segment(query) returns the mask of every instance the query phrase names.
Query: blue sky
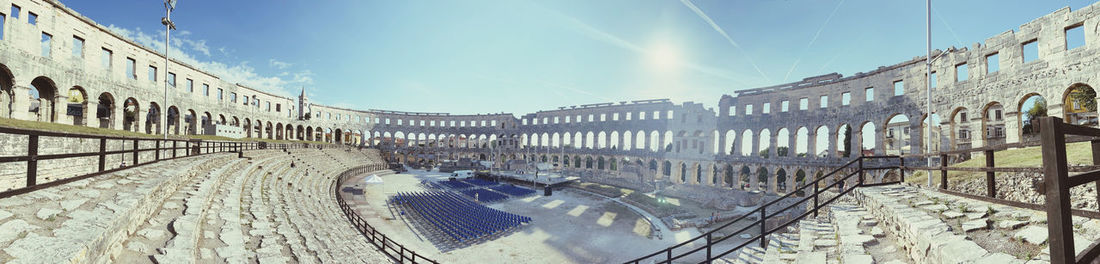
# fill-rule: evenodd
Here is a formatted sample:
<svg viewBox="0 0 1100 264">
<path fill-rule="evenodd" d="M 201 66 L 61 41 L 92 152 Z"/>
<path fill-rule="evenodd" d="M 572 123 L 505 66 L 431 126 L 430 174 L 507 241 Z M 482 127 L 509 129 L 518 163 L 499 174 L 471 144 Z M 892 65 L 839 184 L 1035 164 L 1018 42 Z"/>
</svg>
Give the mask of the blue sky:
<svg viewBox="0 0 1100 264">
<path fill-rule="evenodd" d="M 714 108 L 720 96 L 738 90 L 796 81 L 806 77 L 834 72 L 849 75 L 904 61 L 925 54 L 924 1 L 845 0 L 841 1 L 612 0 L 326 1 L 228 1 L 180 0 L 173 16 L 179 30 L 173 32 L 173 55 L 230 80 L 284 95 L 295 95 L 303 85 L 315 102 L 352 108 L 455 113 L 460 114 L 508 112 L 521 114 L 579 104 L 658 98 L 700 102 Z M 1075 10 L 1091 3 L 1086 1 L 933 1 L 933 48 L 966 47 L 1066 6 Z M 111 29 L 154 48 L 163 49 L 163 26 L 158 22 L 164 13 L 161 1 L 63 1 L 67 6 Z"/>
</svg>

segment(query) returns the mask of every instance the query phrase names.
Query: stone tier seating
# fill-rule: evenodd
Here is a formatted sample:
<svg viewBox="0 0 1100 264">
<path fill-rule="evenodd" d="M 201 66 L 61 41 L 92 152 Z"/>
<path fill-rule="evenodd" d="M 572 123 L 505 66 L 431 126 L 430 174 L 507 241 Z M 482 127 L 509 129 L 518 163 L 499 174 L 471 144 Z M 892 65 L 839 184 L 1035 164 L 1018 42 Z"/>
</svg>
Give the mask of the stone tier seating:
<svg viewBox="0 0 1100 264">
<path fill-rule="evenodd" d="M 0 200 L 0 263 L 146 263 L 151 261 L 161 263 L 259 262 L 264 263 L 387 263 L 392 262 L 352 227 L 337 205 L 333 192 L 336 176 L 350 168 L 370 164 L 384 164 L 376 151 L 341 149 L 291 149 L 289 154 L 281 150 L 246 151 L 244 160 L 233 154 L 212 154 L 166 161 L 100 176 Z"/>
<path fill-rule="evenodd" d="M 756 242 L 724 258 L 717 263 L 996 263 L 1000 264 L 1027 263 L 1049 263 L 1049 249 L 1045 243 L 1047 239 L 1046 216 L 1043 212 L 1012 207 L 943 194 L 936 191 L 907 186 L 863 187 L 829 205 L 817 219 L 810 216 L 787 228 L 787 232 L 772 234 L 767 238 L 767 248 L 760 248 Z M 1100 238 L 1100 220 L 1074 217 L 1074 242 L 1078 253 L 1082 252 L 1088 245 Z M 1036 252 L 1020 252 L 1009 248 L 1037 248 Z M 991 233 L 1005 234 L 1009 237 L 996 237 Z"/>
<path fill-rule="evenodd" d="M 532 221 L 529 217 L 521 216 L 489 208 L 479 203 L 450 192 L 438 191 L 431 191 L 427 192 L 404 192 L 392 197 L 392 203 L 397 205 L 403 212 L 414 216 L 416 220 L 421 222 L 420 228 L 430 234 L 442 234 L 444 235 L 432 237 L 438 242 L 452 242 L 451 247 L 459 247 L 478 242 L 514 229 Z"/>
</svg>

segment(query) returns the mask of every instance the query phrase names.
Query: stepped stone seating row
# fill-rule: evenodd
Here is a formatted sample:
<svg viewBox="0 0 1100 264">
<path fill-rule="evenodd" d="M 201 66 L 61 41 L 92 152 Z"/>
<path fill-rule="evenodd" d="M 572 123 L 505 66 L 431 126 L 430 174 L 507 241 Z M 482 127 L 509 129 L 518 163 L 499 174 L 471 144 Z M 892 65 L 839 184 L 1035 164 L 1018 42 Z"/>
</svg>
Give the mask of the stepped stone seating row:
<svg viewBox="0 0 1100 264">
<path fill-rule="evenodd" d="M 384 164 L 376 151 L 341 149 L 292 149 L 288 153 L 281 150 L 246 151 L 244 160 L 233 154 L 215 154 L 177 159 L 144 166 L 139 169 L 121 171 L 23 195 L 0 200 L 0 263 L 38 263 L 77 262 L 112 263 L 209 263 L 213 262 L 308 263 L 385 263 L 392 262 L 354 229 L 337 205 L 333 192 L 336 176 L 350 168 L 370 164 Z"/>
<path fill-rule="evenodd" d="M 808 217 L 783 233 L 773 234 L 768 237 L 766 249 L 751 245 L 722 259 L 719 263 L 966 263 L 1029 264 L 1050 263 L 1045 212 L 1012 207 L 950 195 L 910 186 L 880 186 L 855 189 L 852 195 L 841 198 L 827 207 L 826 213 L 815 219 Z M 1100 237 L 1100 220 L 1073 217 L 1075 251 L 1079 253 Z"/>
<path fill-rule="evenodd" d="M 0 263 L 102 263 L 111 262 L 110 258 L 121 251 L 123 241 L 160 208 L 166 199 L 185 187 L 190 180 L 233 161 L 236 157 L 231 154 L 210 154 L 159 162 L 132 169 L 119 171 L 21 195 L 0 199 L 0 251 Z"/>
</svg>

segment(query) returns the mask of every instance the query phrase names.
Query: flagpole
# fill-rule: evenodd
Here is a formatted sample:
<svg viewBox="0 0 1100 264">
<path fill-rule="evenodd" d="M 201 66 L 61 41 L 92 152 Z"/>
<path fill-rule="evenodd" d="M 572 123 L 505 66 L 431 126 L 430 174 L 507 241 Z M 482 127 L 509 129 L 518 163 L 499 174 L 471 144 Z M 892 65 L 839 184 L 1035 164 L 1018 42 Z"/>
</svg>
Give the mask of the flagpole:
<svg viewBox="0 0 1100 264">
<path fill-rule="evenodd" d="M 932 83 L 931 67 L 932 61 L 931 32 L 931 0 L 926 0 L 926 46 L 927 50 L 926 61 L 926 111 L 927 131 L 925 134 L 925 145 L 927 149 L 926 154 L 932 153 L 932 138 L 931 134 L 933 122 L 932 119 Z M 927 174 L 927 184 L 929 188 L 933 188 L 932 171 L 928 169 Z M 927 165 L 930 169 L 932 166 L 932 156 L 927 156 Z"/>
</svg>

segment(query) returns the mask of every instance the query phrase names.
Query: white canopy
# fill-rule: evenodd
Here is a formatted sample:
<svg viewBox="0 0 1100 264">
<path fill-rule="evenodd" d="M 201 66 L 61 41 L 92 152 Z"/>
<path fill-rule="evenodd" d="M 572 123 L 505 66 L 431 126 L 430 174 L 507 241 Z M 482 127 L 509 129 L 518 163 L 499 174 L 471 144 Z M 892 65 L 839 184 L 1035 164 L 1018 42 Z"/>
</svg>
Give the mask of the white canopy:
<svg viewBox="0 0 1100 264">
<path fill-rule="evenodd" d="M 369 185 L 370 184 L 382 184 L 383 182 L 382 178 L 374 174 L 373 174 L 364 179 L 364 183 Z"/>
</svg>

